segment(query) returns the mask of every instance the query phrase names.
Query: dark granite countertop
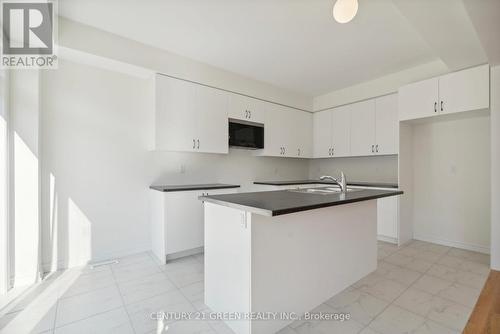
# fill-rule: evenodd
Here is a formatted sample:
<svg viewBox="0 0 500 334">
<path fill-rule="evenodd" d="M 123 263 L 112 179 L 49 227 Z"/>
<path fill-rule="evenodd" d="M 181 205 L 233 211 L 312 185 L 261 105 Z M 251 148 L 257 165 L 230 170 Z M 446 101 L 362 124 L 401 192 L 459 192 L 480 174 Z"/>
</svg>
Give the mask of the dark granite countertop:
<svg viewBox="0 0 500 334">
<path fill-rule="evenodd" d="M 253 184 L 265 185 L 284 186 L 290 185 L 309 184 L 323 184 L 328 185 L 335 184 L 329 181 L 313 180 L 291 180 L 287 181 L 257 181 Z M 347 181 L 349 186 L 371 187 L 378 188 L 398 188 L 398 183 L 369 182 L 365 182 Z"/>
<path fill-rule="evenodd" d="M 220 189 L 237 188 L 241 187 L 238 185 L 214 183 L 212 184 L 194 184 L 186 185 L 188 184 L 182 185 L 154 185 L 150 186 L 150 189 L 157 190 L 163 192 L 175 192 L 184 191 L 203 190 Z"/>
<path fill-rule="evenodd" d="M 307 193 L 290 190 L 243 193 L 221 195 L 205 196 L 199 196 L 200 200 L 237 209 L 267 216 L 274 216 L 315 209 L 339 205 L 375 199 L 403 194 L 403 191 L 393 190 L 358 189 L 343 194 L 337 193 L 327 194 Z"/>
</svg>

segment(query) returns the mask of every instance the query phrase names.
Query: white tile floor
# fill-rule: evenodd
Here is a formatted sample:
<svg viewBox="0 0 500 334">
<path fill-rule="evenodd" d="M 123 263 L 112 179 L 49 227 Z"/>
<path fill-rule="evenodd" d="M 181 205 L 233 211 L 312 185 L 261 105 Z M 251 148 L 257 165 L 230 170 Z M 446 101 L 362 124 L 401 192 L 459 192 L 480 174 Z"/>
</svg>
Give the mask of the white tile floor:
<svg viewBox="0 0 500 334">
<path fill-rule="evenodd" d="M 151 312 L 164 311 L 208 311 L 203 302 L 203 255 L 192 256 L 163 265 L 158 264 L 149 253 L 144 253 L 120 259 L 119 263 L 91 269 L 87 267 L 57 272 L 0 311 L 0 333 L 157 333 L 158 323 L 150 318 Z M 429 333 L 443 334 L 460 333 L 466 322 L 489 272 L 489 259 L 487 255 L 412 240 L 407 246 L 401 248 L 385 243 L 379 243 L 379 265 L 377 270 L 317 307 L 314 312 L 349 313 L 352 318 L 348 321 L 297 321 L 281 331 L 280 334 L 360 333 L 364 334 Z M 233 333 L 223 322 L 176 321 L 168 324 L 168 333 Z"/>
</svg>

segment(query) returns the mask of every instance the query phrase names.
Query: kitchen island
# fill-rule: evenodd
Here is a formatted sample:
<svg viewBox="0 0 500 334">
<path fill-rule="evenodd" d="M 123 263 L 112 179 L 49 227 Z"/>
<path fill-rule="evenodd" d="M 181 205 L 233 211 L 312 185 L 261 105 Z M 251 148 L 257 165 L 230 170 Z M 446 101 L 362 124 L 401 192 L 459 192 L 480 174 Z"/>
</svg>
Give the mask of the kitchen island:
<svg viewBox="0 0 500 334">
<path fill-rule="evenodd" d="M 204 202 L 205 224 L 205 304 L 215 312 L 220 312 L 229 327 L 238 334 L 270 334 L 278 331 L 306 312 L 312 309 L 376 269 L 377 263 L 377 213 L 376 198 L 401 195 L 402 191 L 392 190 L 352 189 L 343 193 L 332 187 L 323 188 L 231 194 L 199 197 Z M 276 319 L 264 321 L 257 319 L 272 312 Z"/>
</svg>

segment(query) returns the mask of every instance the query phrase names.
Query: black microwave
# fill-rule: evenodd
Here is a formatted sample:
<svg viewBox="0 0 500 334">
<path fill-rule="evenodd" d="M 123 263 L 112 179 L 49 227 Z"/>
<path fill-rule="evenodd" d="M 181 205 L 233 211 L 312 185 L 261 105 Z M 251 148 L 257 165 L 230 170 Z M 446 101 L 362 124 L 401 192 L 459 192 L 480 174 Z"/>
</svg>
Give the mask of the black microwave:
<svg viewBox="0 0 500 334">
<path fill-rule="evenodd" d="M 257 123 L 253 123 L 240 120 L 229 119 L 229 146 L 250 149 L 264 149 L 264 125 Z"/>
</svg>

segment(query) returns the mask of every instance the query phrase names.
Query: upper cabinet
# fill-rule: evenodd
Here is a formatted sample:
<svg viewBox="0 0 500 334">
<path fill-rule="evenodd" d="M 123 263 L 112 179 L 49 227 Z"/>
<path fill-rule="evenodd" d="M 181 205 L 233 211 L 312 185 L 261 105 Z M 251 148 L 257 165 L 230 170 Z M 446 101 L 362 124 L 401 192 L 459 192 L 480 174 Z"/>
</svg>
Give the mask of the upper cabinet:
<svg viewBox="0 0 500 334">
<path fill-rule="evenodd" d="M 157 74 L 156 78 L 155 111 L 155 150 L 214 153 L 224 154 L 229 152 L 228 135 L 228 119 L 235 119 L 264 124 L 264 149 L 256 151 L 257 155 L 266 156 L 303 158 L 322 158 L 394 154 L 398 154 L 398 111 L 397 98 L 395 94 L 338 107 L 315 113 L 311 113 L 277 104 L 263 101 L 217 89 Z"/>
<path fill-rule="evenodd" d="M 343 106 L 319 112 L 313 114 L 313 157 L 317 158 L 342 157 L 350 155 L 350 137 L 351 109 L 349 105 L 347 106 Z"/>
<path fill-rule="evenodd" d="M 315 113 L 313 117 L 313 134 L 314 158 L 345 157 L 354 156 L 387 155 L 398 154 L 398 134 L 399 130 L 397 93 Z"/>
<path fill-rule="evenodd" d="M 391 94 L 375 99 L 375 131 L 376 135 L 375 144 L 375 153 L 382 155 L 390 155 L 399 153 L 399 132 L 398 109 L 398 94 Z"/>
<path fill-rule="evenodd" d="M 443 113 L 454 113 L 472 110 L 489 109 L 490 91 L 489 85 L 490 81 L 490 73 L 489 64 L 478 67 L 445 75 L 439 78 L 439 111 Z"/>
<path fill-rule="evenodd" d="M 315 112 L 313 115 L 313 158 L 326 158 L 331 157 L 332 143 L 332 110 L 324 110 L 326 111 Z"/>
<path fill-rule="evenodd" d="M 274 104 L 270 104 L 266 112 L 264 132 L 264 149 L 258 152 L 258 155 L 265 156 L 308 158 L 312 157 L 312 117 L 311 113 L 306 112 Z"/>
<path fill-rule="evenodd" d="M 196 150 L 200 152 L 211 153 L 228 153 L 228 118 L 227 114 L 228 102 L 228 96 L 226 92 L 197 84 L 195 88 L 194 108 L 193 113 L 196 118 L 196 131 L 197 143 Z"/>
<path fill-rule="evenodd" d="M 411 84 L 404 86 L 399 89 L 399 119 L 403 121 L 428 117 L 436 115 L 468 111 L 485 109 L 489 108 L 489 64 L 452 73 L 439 77 Z"/>
<path fill-rule="evenodd" d="M 291 128 L 288 135 L 289 137 L 289 144 L 290 148 L 286 155 L 290 157 L 305 158 L 312 158 L 312 113 L 287 108 L 286 112 L 290 113 L 291 121 Z"/>
<path fill-rule="evenodd" d="M 159 150 L 214 153 L 228 153 L 228 123 L 227 118 L 228 96 L 225 92 L 205 86 L 199 85 L 161 75 L 156 75 L 156 83 L 155 134 L 155 149 Z"/>
<path fill-rule="evenodd" d="M 363 156 L 375 154 L 376 137 L 375 139 L 376 132 L 375 109 L 375 100 L 371 99 L 371 100 L 364 101 L 352 104 L 351 109 L 351 156 Z"/>
<path fill-rule="evenodd" d="M 229 101 L 228 116 L 230 118 L 249 121 L 259 123 L 264 123 L 267 107 L 270 104 L 259 100 L 244 96 L 236 94 L 230 94 Z"/>
<path fill-rule="evenodd" d="M 438 103 L 439 97 L 438 92 L 439 86 L 439 82 L 438 78 L 435 78 L 423 81 L 404 86 L 399 89 L 399 120 L 408 120 L 433 116 L 438 110 Z"/>
<path fill-rule="evenodd" d="M 343 157 L 350 156 L 351 152 L 350 136 L 351 130 L 351 106 L 340 106 L 342 107 L 333 108 L 331 112 L 332 112 L 332 133 L 331 152 L 331 156 L 336 157 Z"/>
</svg>

